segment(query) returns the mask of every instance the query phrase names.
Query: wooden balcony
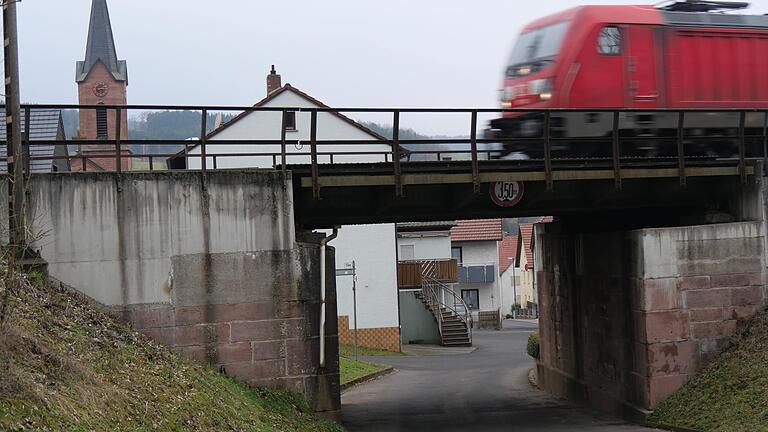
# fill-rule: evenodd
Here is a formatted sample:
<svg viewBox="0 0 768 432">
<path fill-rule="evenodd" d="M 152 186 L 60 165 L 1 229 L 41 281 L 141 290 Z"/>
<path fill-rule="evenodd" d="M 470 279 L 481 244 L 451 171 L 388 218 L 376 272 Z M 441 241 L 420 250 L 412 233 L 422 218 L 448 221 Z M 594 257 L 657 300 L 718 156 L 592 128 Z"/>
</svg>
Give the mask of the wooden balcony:
<svg viewBox="0 0 768 432">
<path fill-rule="evenodd" d="M 407 289 L 420 288 L 422 284 L 422 265 L 429 261 L 421 260 L 414 261 L 400 261 L 398 264 L 398 288 L 403 289 Z M 444 283 L 458 283 L 458 267 L 456 259 L 446 259 L 444 260 L 431 260 L 428 262 L 434 262 L 436 266 L 437 280 Z"/>
</svg>

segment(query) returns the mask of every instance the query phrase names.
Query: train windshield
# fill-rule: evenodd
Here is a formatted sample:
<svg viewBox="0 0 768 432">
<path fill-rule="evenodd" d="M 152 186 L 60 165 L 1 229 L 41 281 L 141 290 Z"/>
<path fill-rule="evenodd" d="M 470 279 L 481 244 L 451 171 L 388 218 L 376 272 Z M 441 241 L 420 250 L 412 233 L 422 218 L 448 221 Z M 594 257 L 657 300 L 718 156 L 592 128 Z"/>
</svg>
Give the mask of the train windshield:
<svg viewBox="0 0 768 432">
<path fill-rule="evenodd" d="M 526 32 L 520 35 L 509 59 L 507 74 L 509 76 L 515 76 L 526 75 L 541 69 L 546 64 L 553 62 L 559 51 L 569 23 L 568 21 L 561 22 Z"/>
</svg>

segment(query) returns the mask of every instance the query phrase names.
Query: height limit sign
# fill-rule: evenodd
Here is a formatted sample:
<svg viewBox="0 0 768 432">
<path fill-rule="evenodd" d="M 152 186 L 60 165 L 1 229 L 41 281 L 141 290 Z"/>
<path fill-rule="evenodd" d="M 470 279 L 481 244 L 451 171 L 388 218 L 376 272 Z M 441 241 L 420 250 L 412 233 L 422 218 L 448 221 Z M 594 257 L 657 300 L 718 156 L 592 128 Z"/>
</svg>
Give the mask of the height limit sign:
<svg viewBox="0 0 768 432">
<path fill-rule="evenodd" d="M 490 193 L 492 201 L 497 205 L 503 207 L 511 207 L 517 204 L 522 199 L 523 193 L 523 182 L 494 182 L 490 184 Z"/>
</svg>

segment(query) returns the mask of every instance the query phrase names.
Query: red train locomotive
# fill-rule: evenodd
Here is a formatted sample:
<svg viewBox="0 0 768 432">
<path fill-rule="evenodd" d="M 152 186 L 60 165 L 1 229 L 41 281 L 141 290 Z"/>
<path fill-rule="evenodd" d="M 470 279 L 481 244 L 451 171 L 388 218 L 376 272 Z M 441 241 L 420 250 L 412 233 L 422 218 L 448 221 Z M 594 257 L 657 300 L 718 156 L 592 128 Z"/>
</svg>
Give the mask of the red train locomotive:
<svg viewBox="0 0 768 432">
<path fill-rule="evenodd" d="M 737 135 L 740 120 L 738 113 L 717 112 L 718 109 L 768 109 L 768 16 L 734 13 L 747 7 L 747 3 L 705 1 L 676 1 L 660 6 L 582 6 L 537 20 L 524 28 L 512 51 L 505 74 L 501 96 L 503 108 L 525 109 L 532 108 L 637 109 L 713 109 L 709 112 L 686 113 L 685 136 L 725 137 L 720 141 L 712 140 L 693 149 L 696 153 L 722 156 L 732 151 L 733 141 L 726 138 Z M 658 141 L 646 139 L 623 144 L 622 154 L 655 156 L 665 152 L 664 138 L 677 134 L 677 113 L 652 111 L 620 113 L 619 130 L 622 136 L 660 137 Z M 584 137 L 610 136 L 613 124 L 613 112 L 559 112 L 550 115 L 550 135 L 557 137 Z M 543 119 L 542 113 L 506 112 L 502 117 L 491 121 L 486 137 L 492 139 L 542 136 Z M 578 143 L 560 139 L 552 151 L 573 154 L 591 154 L 597 150 L 583 140 Z M 761 134 L 766 120 L 764 111 L 746 115 L 746 129 L 755 134 Z M 538 153 L 530 144 L 506 142 L 506 152 Z"/>
</svg>

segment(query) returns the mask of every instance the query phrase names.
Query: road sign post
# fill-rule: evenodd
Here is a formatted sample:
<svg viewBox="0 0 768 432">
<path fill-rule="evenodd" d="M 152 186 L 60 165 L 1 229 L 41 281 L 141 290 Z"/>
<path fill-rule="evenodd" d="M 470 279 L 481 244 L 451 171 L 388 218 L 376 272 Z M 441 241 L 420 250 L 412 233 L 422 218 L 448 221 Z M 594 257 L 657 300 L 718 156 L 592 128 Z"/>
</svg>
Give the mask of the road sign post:
<svg viewBox="0 0 768 432">
<path fill-rule="evenodd" d="M 356 287 L 356 263 L 353 259 L 350 266 L 344 267 L 346 268 L 336 270 L 336 276 L 352 276 L 353 311 L 353 326 L 354 348 L 354 357 L 356 361 L 358 358 L 358 348 L 359 344 L 358 339 L 357 312 Z"/>
</svg>

